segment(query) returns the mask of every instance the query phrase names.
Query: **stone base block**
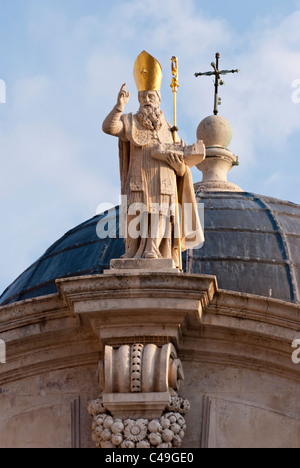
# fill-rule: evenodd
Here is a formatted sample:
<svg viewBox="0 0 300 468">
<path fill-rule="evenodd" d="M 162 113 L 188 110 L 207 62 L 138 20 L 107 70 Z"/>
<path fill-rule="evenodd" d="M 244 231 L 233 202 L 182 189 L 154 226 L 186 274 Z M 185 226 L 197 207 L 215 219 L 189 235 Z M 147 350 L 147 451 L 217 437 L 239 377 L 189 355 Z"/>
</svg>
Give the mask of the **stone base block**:
<svg viewBox="0 0 300 468">
<path fill-rule="evenodd" d="M 108 409 L 115 419 L 125 419 L 129 418 L 134 419 L 142 418 L 150 420 L 155 419 L 159 419 L 170 401 L 170 392 L 159 392 L 155 393 L 119 393 L 103 394 L 103 406 Z"/>
<path fill-rule="evenodd" d="M 108 275 L 123 274 L 129 274 L 134 271 L 138 270 L 141 272 L 159 272 L 161 273 L 166 272 L 179 273 L 179 269 L 175 265 L 174 261 L 171 259 L 113 259 L 110 263 L 110 270 L 105 270 L 104 274 Z"/>
</svg>

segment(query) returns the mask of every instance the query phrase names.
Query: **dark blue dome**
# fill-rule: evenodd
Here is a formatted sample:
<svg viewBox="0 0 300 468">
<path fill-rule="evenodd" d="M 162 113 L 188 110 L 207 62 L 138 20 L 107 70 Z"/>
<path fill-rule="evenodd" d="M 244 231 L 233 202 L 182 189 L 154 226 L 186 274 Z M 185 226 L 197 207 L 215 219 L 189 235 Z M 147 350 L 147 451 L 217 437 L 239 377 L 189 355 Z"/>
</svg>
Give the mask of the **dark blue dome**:
<svg viewBox="0 0 300 468">
<path fill-rule="evenodd" d="M 213 275 L 217 276 L 219 288 L 223 289 L 275 298 L 291 302 L 300 303 L 299 289 L 300 281 L 300 206 L 292 203 L 244 192 L 199 192 L 196 187 L 197 201 L 205 205 L 205 233 L 206 241 L 202 249 L 185 252 L 183 262 L 184 272 Z M 120 257 L 125 251 L 123 239 L 118 238 L 118 230 L 115 238 L 99 239 L 96 232 L 96 227 L 103 214 L 89 220 L 68 232 L 47 250 L 44 255 L 15 280 L 0 297 L 0 306 L 57 292 L 55 279 L 65 277 L 100 274 L 108 267 L 111 259 Z"/>
<path fill-rule="evenodd" d="M 300 303 L 300 206 L 292 203 L 250 193 L 242 192 L 238 193 L 230 192 L 213 193 L 197 192 L 197 201 L 205 203 L 205 233 L 206 241 L 204 247 L 200 250 L 195 250 L 187 252 L 187 272 L 194 273 L 216 275 L 218 280 L 219 288 Z"/>
</svg>

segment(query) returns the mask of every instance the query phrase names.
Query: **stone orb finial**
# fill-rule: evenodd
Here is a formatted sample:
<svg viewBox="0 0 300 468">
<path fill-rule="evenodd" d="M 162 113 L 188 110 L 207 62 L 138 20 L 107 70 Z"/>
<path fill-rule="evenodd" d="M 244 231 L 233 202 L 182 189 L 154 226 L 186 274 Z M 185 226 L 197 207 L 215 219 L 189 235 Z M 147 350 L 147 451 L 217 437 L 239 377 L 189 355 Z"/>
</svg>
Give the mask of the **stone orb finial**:
<svg viewBox="0 0 300 468">
<path fill-rule="evenodd" d="M 223 148 L 228 148 L 232 140 L 233 136 L 233 129 L 231 125 L 224 117 L 217 115 L 212 115 L 201 121 L 197 129 L 197 139 L 202 140 L 206 147 L 219 146 Z"/>
<path fill-rule="evenodd" d="M 202 140 L 206 148 L 206 157 L 204 161 L 196 166 L 203 174 L 203 178 L 201 182 L 195 186 L 196 190 L 205 191 L 230 191 L 241 192 L 243 190 L 235 184 L 228 182 L 227 177 L 228 172 L 238 163 L 238 157 L 231 152 L 228 148 L 233 138 L 233 130 L 231 124 L 223 117 L 218 115 L 214 115 L 206 118 L 200 122 L 197 131 L 197 139 Z"/>
</svg>

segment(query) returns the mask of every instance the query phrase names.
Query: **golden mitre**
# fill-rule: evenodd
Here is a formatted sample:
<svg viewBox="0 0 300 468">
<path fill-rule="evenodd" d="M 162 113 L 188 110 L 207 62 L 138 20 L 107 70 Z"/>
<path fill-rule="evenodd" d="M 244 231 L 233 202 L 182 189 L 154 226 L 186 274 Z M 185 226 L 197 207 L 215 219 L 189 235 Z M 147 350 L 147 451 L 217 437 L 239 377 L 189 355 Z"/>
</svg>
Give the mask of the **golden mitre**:
<svg viewBox="0 0 300 468">
<path fill-rule="evenodd" d="M 157 60 L 145 51 L 143 51 L 137 58 L 134 67 L 134 76 L 138 92 L 143 91 L 160 91 L 162 79 L 162 70 L 161 66 Z"/>
</svg>

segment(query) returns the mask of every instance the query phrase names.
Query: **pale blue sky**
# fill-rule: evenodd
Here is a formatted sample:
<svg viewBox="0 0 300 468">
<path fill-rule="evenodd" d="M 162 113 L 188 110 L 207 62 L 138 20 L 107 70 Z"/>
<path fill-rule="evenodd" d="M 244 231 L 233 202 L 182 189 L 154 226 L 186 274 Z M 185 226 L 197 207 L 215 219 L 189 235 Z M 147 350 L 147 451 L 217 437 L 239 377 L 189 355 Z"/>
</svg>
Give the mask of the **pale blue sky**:
<svg viewBox="0 0 300 468">
<path fill-rule="evenodd" d="M 235 134 L 230 149 L 239 156 L 240 166 L 231 172 L 229 178 L 246 190 L 300 203 L 299 177 L 300 167 L 300 104 L 292 103 L 292 83 L 300 77 L 300 1 L 265 0 L 250 2 L 234 0 L 208 2 L 193 0 L 58 0 L 0 0 L 0 79 L 5 80 L 7 88 L 7 104 L 0 104 L 0 197 L 2 221 L 0 237 L 0 287 L 1 291 L 44 252 L 46 248 L 71 228 L 94 215 L 99 204 L 105 202 L 118 203 L 119 185 L 117 141 L 101 132 L 101 123 L 114 104 L 121 84 L 125 81 L 132 95 L 127 111 L 137 111 L 137 95 L 132 73 L 133 64 L 138 54 L 145 49 L 160 61 L 164 74 L 162 89 L 162 108 L 169 121 L 172 117 L 170 57 L 177 54 L 179 61 L 178 123 L 180 134 L 189 144 L 193 143 L 198 123 L 213 111 L 213 86 L 211 78 L 194 78 L 194 72 L 208 70 L 216 52 L 221 52 L 221 66 L 225 68 L 240 68 L 240 74 L 226 78 L 226 87 L 221 89 L 222 105 L 219 112 L 232 123 Z M 194 182 L 201 180 L 200 172 L 193 170 Z"/>
</svg>

